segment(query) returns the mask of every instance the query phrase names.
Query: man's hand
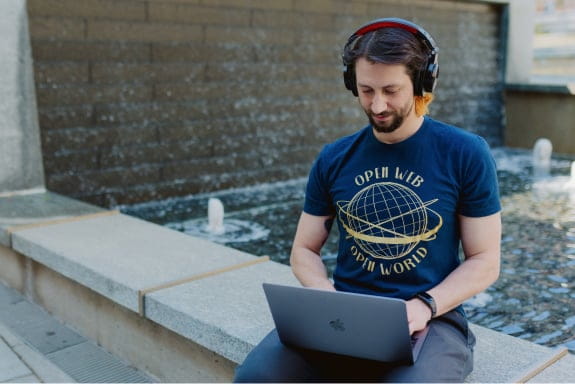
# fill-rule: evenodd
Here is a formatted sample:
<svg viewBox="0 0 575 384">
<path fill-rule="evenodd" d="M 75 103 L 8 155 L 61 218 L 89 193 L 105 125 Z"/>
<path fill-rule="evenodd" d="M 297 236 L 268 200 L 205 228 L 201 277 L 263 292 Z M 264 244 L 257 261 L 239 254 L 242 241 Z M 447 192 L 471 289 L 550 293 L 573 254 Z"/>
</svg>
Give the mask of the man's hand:
<svg viewBox="0 0 575 384">
<path fill-rule="evenodd" d="M 432 313 L 430 308 L 424 303 L 420 300 L 416 298 L 406 301 L 408 323 L 410 335 L 417 331 L 423 330 L 431 318 Z"/>
</svg>

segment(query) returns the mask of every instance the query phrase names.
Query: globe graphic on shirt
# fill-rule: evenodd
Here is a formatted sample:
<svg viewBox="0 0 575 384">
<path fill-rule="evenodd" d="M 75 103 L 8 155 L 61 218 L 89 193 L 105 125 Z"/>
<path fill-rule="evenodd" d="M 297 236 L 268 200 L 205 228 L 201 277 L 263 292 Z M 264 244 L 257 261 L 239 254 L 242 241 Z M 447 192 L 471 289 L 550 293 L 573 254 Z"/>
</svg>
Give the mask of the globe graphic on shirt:
<svg viewBox="0 0 575 384">
<path fill-rule="evenodd" d="M 441 227 L 443 222 L 440 215 L 428 207 L 437 201 L 437 199 L 424 202 L 410 189 L 400 184 L 389 182 L 384 182 L 371 185 L 361 190 L 349 201 L 338 201 L 339 216 L 342 224 L 348 235 L 353 237 L 358 246 L 366 253 L 377 259 L 396 259 L 407 255 L 416 247 L 419 242 L 433 240 Z"/>
</svg>

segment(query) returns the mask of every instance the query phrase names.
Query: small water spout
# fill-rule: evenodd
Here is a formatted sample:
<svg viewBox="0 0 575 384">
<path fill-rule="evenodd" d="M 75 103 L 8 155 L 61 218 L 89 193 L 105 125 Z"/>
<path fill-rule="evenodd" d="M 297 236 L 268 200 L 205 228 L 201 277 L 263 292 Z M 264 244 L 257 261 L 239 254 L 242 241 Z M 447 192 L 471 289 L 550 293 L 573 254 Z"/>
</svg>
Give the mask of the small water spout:
<svg viewBox="0 0 575 384">
<path fill-rule="evenodd" d="M 534 177 L 539 178 L 549 176 L 550 172 L 551 164 L 551 158 L 553 146 L 550 140 L 546 138 L 540 138 L 536 140 L 533 149 L 533 173 Z"/>
<path fill-rule="evenodd" d="M 225 234 L 224 217 L 224 208 L 223 204 L 220 199 L 214 198 L 209 198 L 208 203 L 208 219 L 207 232 L 214 234 Z"/>
</svg>

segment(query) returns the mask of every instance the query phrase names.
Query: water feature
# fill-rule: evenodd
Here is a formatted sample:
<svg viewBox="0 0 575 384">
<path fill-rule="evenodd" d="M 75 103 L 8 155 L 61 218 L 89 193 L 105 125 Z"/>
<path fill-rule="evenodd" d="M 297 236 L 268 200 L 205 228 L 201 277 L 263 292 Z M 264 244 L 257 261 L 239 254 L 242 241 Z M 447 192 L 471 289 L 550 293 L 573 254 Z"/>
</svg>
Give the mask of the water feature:
<svg viewBox="0 0 575 384">
<path fill-rule="evenodd" d="M 224 218 L 224 208 L 223 204 L 220 199 L 214 198 L 210 198 L 208 201 L 208 215 L 207 213 L 208 220 L 207 231 L 215 235 L 222 235 L 225 233 Z"/>
<path fill-rule="evenodd" d="M 465 304 L 469 317 L 474 323 L 538 343 L 550 346 L 565 345 L 575 354 L 575 181 L 574 157 L 556 155 L 550 158 L 546 175 L 540 175 L 534 165 L 532 151 L 496 147 L 492 152 L 497 162 L 503 209 L 503 224 L 501 277 L 494 285 Z M 207 195 L 197 195 L 119 208 L 126 213 L 195 235 L 205 236 L 226 245 L 258 255 L 268 255 L 276 261 L 288 263 L 291 244 L 303 202 L 305 178 L 286 182 L 262 185 L 248 188 L 229 190 Z M 221 235 L 207 234 L 206 209 L 209 199 L 215 197 L 219 198 L 226 208 L 224 225 L 225 233 Z M 329 269 L 333 271 L 337 246 L 337 230 L 334 230 L 327 242 L 322 256 Z M 234 222 L 240 223 L 242 230 L 231 232 Z"/>
<path fill-rule="evenodd" d="M 207 217 L 194 218 L 173 222 L 164 223 L 165 226 L 195 236 L 206 238 L 214 242 L 225 244 L 230 244 L 247 243 L 257 241 L 261 239 L 266 239 L 270 231 L 256 222 L 247 221 L 233 218 L 228 218 L 224 220 L 224 206 L 222 202 L 219 198 L 209 197 L 207 201 Z"/>
<path fill-rule="evenodd" d="M 533 149 L 533 165 L 533 174 L 535 178 L 540 178 L 548 176 L 550 171 L 551 163 L 551 159 L 553 146 L 550 140 L 546 138 L 540 138 L 536 140 Z"/>
</svg>

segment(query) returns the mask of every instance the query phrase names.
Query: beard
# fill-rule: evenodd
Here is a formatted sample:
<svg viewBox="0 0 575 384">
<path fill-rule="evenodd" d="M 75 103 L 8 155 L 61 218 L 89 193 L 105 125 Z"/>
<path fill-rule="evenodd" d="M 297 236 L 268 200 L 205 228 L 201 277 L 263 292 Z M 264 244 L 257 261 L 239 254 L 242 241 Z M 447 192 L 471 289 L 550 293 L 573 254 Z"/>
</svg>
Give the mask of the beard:
<svg viewBox="0 0 575 384">
<path fill-rule="evenodd" d="M 382 114 L 385 116 L 392 116 L 392 118 L 388 123 L 381 122 L 377 122 L 374 118 L 372 113 L 368 113 L 368 118 L 372 127 L 379 133 L 389 133 L 393 132 L 397 129 L 402 125 L 405 117 L 394 112 L 392 113 Z"/>
<path fill-rule="evenodd" d="M 365 112 L 373 129 L 380 133 L 389 133 L 393 132 L 399 128 L 403 123 L 405 119 L 409 114 L 413 107 L 413 101 L 412 103 L 401 108 L 397 111 L 390 111 L 377 115 L 374 114 L 370 111 L 364 109 L 364 113 Z M 391 116 L 390 120 L 385 122 L 377 121 L 373 116 L 377 116 L 386 117 Z"/>
</svg>

